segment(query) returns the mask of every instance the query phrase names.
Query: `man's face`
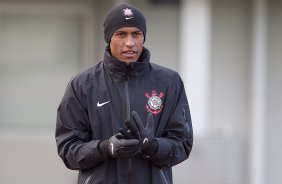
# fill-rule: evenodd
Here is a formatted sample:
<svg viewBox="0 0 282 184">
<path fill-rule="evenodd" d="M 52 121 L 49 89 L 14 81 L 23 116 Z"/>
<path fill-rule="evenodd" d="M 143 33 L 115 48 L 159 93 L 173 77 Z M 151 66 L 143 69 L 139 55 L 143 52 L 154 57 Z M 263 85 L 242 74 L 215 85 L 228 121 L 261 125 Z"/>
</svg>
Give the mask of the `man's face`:
<svg viewBox="0 0 282 184">
<path fill-rule="evenodd" d="M 144 37 L 143 32 L 139 28 L 133 27 L 123 27 L 114 32 L 113 36 L 111 38 L 110 44 L 110 48 L 112 56 L 113 57 L 128 64 L 131 62 L 137 61 L 142 53 L 144 41 Z"/>
</svg>

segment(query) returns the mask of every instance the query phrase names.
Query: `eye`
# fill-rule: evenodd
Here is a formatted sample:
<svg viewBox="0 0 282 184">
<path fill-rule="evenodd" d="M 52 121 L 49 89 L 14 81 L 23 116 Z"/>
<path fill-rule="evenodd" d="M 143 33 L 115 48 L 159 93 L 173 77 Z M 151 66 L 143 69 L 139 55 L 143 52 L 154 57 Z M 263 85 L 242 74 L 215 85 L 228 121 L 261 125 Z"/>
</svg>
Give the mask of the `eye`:
<svg viewBox="0 0 282 184">
<path fill-rule="evenodd" d="M 114 35 L 121 38 L 125 36 L 125 33 L 123 32 L 115 32 L 115 34 Z"/>
<path fill-rule="evenodd" d="M 136 31 L 138 32 L 133 32 L 133 36 L 135 37 L 139 37 L 143 36 L 143 33 L 140 31 Z"/>
</svg>

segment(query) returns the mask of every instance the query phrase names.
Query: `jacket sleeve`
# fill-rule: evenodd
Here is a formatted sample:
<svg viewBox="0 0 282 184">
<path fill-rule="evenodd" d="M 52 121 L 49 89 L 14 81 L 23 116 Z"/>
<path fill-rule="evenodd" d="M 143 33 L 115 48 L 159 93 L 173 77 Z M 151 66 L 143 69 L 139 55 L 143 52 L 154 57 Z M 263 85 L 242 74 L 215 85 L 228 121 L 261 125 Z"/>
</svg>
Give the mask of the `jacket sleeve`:
<svg viewBox="0 0 282 184">
<path fill-rule="evenodd" d="M 88 114 L 87 109 L 85 106 L 86 102 L 82 101 L 83 92 L 83 90 L 73 79 L 68 85 L 66 91 L 58 108 L 57 112 L 57 116 L 56 129 L 55 136 L 57 145 L 58 153 L 61 158 L 65 164 L 69 169 L 85 169 L 90 168 L 102 162 L 103 158 L 97 148 L 99 140 L 91 140 L 91 128 L 89 124 Z"/>
<path fill-rule="evenodd" d="M 172 100 L 174 105 L 171 105 L 172 111 L 171 115 L 169 116 L 168 121 L 165 126 L 161 136 L 158 138 L 156 138 L 158 143 L 158 150 L 156 154 L 150 160 L 156 165 L 162 167 L 171 167 L 185 160 L 189 157 L 193 144 L 193 132 L 191 119 L 189 107 L 184 87 L 183 82 L 178 74 L 178 83 L 174 83 L 178 86 L 170 89 L 176 89 L 175 96 Z"/>
</svg>

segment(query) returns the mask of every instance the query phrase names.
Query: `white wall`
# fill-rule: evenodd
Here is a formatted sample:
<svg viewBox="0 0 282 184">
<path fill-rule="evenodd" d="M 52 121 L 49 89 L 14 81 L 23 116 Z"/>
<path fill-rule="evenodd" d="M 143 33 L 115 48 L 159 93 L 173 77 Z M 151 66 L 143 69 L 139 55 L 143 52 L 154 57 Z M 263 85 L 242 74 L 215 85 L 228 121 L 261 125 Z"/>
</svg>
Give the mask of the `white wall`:
<svg viewBox="0 0 282 184">
<path fill-rule="evenodd" d="M 282 182 L 281 168 L 282 164 L 282 145 L 280 140 L 282 140 L 282 136 L 281 132 L 282 128 L 282 58 L 282 23 L 281 19 L 282 15 L 282 1 L 278 0 L 269 0 L 269 14 L 268 45 L 267 80 L 267 87 L 266 91 L 267 95 L 267 103 L 266 127 L 265 154 L 266 166 L 265 170 L 266 176 L 265 184 L 273 184 Z"/>
<path fill-rule="evenodd" d="M 225 134 L 228 136 L 236 135 L 244 138 L 248 131 L 249 113 L 249 105 L 250 101 L 249 97 L 250 83 L 250 48 L 251 20 L 250 5 L 248 1 L 242 0 L 232 1 L 234 0 L 214 0 L 212 6 L 212 25 L 211 56 L 212 60 L 211 67 L 211 103 L 211 127 L 216 133 Z"/>
<path fill-rule="evenodd" d="M 179 6 L 175 5 L 161 5 L 159 6 L 153 5 L 147 1 L 132 1 L 132 4 L 142 10 L 147 19 L 147 32 L 145 45 L 151 52 L 151 62 L 159 64 L 172 69 L 177 70 L 179 57 Z"/>
<path fill-rule="evenodd" d="M 56 110 L 69 80 L 74 75 L 85 66 L 90 64 L 93 60 L 93 28 L 94 20 L 88 4 L 56 3 L 22 3 L 0 2 L 0 106 L 0 163 L 0 173 L 1 183 L 20 183 L 24 184 L 41 183 L 45 184 L 56 183 L 60 184 L 65 183 L 75 183 L 77 177 L 77 173 L 66 169 L 63 163 L 58 156 L 54 136 L 55 132 Z"/>
<path fill-rule="evenodd" d="M 18 183 L 25 184 L 75 184 L 77 179 L 77 171 L 72 171 L 67 169 L 60 158 L 58 157 L 56 147 L 55 141 L 53 133 L 41 132 L 34 132 L 34 130 L 20 130 L 11 132 L 1 131 L 0 134 L 0 143 L 1 147 L 0 152 L 1 158 L 0 173 L 1 183 L 14 184 Z"/>
</svg>

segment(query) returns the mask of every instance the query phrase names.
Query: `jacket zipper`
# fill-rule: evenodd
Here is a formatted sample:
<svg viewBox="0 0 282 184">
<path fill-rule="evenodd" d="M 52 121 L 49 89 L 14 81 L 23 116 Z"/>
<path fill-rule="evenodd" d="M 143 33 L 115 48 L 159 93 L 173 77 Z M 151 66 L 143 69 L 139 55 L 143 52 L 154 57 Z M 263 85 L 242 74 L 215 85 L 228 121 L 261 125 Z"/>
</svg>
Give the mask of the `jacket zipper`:
<svg viewBox="0 0 282 184">
<path fill-rule="evenodd" d="M 87 176 L 89 177 L 85 180 L 84 184 L 88 184 L 92 176 L 91 174 L 90 176 Z"/>
<path fill-rule="evenodd" d="M 83 184 L 88 184 L 93 175 L 94 169 L 93 169 L 89 176 L 88 176 Z"/>
<path fill-rule="evenodd" d="M 125 90 L 126 102 L 127 118 L 129 121 L 130 119 L 130 105 L 129 90 L 129 80 L 128 71 L 128 67 L 126 67 L 126 71 L 125 86 Z M 128 160 L 128 184 L 131 184 L 132 182 L 132 160 L 130 157 Z"/>
<path fill-rule="evenodd" d="M 169 182 L 165 176 L 163 170 L 161 168 L 160 173 L 161 177 L 163 182 L 165 183 L 163 184 L 169 184 Z"/>
<path fill-rule="evenodd" d="M 125 84 L 125 88 L 126 102 L 127 115 L 127 119 L 130 120 L 130 106 L 129 91 L 129 79 L 127 69 L 126 71 L 126 75 Z"/>
</svg>

